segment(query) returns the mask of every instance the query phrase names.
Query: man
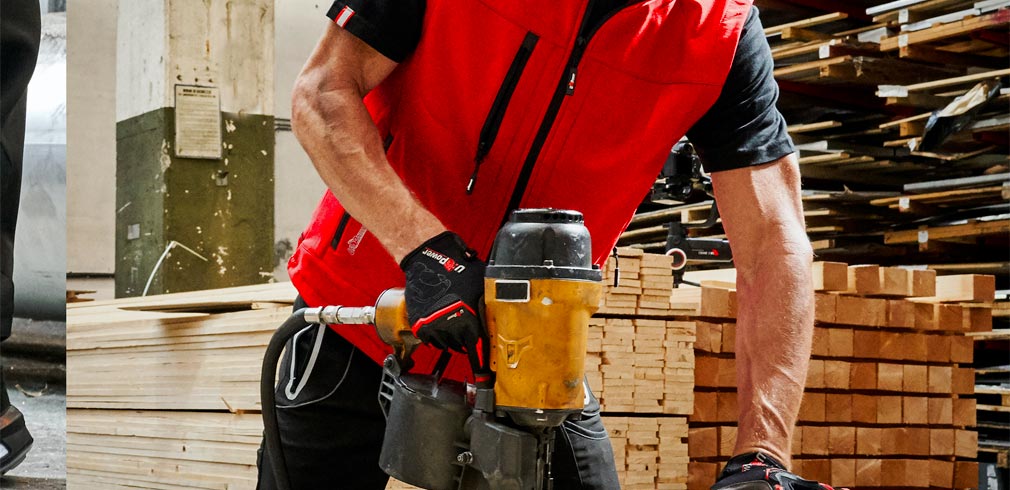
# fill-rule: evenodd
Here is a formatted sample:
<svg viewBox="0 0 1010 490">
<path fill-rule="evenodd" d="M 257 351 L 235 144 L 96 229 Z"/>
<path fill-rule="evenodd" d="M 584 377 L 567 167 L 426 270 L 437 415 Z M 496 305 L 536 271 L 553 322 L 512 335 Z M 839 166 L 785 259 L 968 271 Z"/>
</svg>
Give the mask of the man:
<svg viewBox="0 0 1010 490">
<path fill-rule="evenodd" d="M 0 4 L 0 164 L 0 269 L 0 342 L 10 336 L 13 312 L 13 259 L 15 228 L 18 212 L 26 114 L 27 87 L 35 66 L 39 48 L 41 25 L 39 3 L 35 0 L 3 0 Z M 34 441 L 28 431 L 21 413 L 10 403 L 0 368 L 0 474 L 4 474 L 22 461 Z"/>
<path fill-rule="evenodd" d="M 677 140 L 687 133 L 708 165 L 736 261 L 741 302 L 737 344 L 740 414 L 737 449 L 715 489 L 822 488 L 788 473 L 791 437 L 802 394 L 812 335 L 811 250 L 804 231 L 797 164 L 781 115 L 773 108 L 777 97 L 770 52 L 755 11 L 746 0 L 679 0 L 675 2 L 572 1 L 563 2 L 427 0 L 423 1 L 337 0 L 327 14 L 333 21 L 300 74 L 293 98 L 293 130 L 329 188 L 289 265 L 293 281 L 307 304 L 368 304 L 385 288 L 407 284 L 408 315 L 418 337 L 432 346 L 415 353 L 415 372 L 430 372 L 439 347 L 471 354 L 454 358 L 447 375 L 479 381 L 487 372 L 480 360 L 488 345 L 477 315 L 483 266 L 496 232 L 512 209 L 552 206 L 582 211 L 594 241 L 594 263 L 602 264 Z M 294 341 L 283 363 L 278 393 L 282 439 L 294 488 L 383 488 L 387 478 L 376 466 L 384 422 L 374 401 L 386 348 L 368 329 L 315 327 Z M 595 398 L 589 398 L 581 420 L 567 421 L 559 432 L 553 467 L 556 488 L 617 489 L 612 455 Z M 465 266 L 465 272 L 439 271 L 433 257 L 446 257 Z M 274 488 L 269 469 L 261 459 L 260 488 Z"/>
</svg>

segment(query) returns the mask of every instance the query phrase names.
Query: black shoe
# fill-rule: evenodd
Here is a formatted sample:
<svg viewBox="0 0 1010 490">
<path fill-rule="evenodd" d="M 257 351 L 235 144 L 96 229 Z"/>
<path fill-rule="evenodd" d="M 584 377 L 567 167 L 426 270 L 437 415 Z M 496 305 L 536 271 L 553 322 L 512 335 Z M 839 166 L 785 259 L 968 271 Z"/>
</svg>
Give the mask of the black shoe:
<svg viewBox="0 0 1010 490">
<path fill-rule="evenodd" d="M 831 486 L 813 481 L 803 479 L 796 475 L 788 472 L 777 460 L 763 453 L 745 453 L 732 458 L 728 463 L 711 490 L 834 490 Z"/>
<path fill-rule="evenodd" d="M 22 414 L 17 408 L 10 404 L 5 387 L 0 377 L 0 428 L 0 475 L 5 474 L 18 465 L 24 460 L 34 441 L 27 428 Z"/>
</svg>

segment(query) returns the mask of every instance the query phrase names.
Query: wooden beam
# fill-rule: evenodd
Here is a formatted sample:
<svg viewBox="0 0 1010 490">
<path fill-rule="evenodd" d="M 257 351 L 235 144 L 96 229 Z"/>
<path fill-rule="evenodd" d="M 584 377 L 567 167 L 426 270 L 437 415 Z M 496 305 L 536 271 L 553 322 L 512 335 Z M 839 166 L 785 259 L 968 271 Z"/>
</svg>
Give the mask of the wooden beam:
<svg viewBox="0 0 1010 490">
<path fill-rule="evenodd" d="M 883 39 L 880 44 L 881 50 L 886 52 L 896 50 L 903 46 L 940 40 L 968 34 L 974 31 L 1000 26 L 1010 25 L 1010 11 L 1003 10 L 946 24 L 942 24 L 919 31 L 900 34 L 896 36 Z"/>
<path fill-rule="evenodd" d="M 769 37 L 782 34 L 786 29 L 793 28 L 806 28 L 848 18 L 847 14 L 840 12 L 831 13 L 811 18 L 765 28 L 764 33 L 766 37 Z"/>
</svg>

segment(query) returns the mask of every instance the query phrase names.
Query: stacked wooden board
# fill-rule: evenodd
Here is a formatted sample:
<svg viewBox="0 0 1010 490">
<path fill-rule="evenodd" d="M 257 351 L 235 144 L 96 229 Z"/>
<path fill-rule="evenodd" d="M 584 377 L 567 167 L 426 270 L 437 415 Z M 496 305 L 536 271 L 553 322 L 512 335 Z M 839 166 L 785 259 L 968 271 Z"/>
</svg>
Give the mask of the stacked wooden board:
<svg viewBox="0 0 1010 490">
<path fill-rule="evenodd" d="M 793 445 L 793 469 L 806 477 L 857 488 L 973 488 L 978 482 L 976 421 L 972 340 L 968 333 L 992 328 L 993 277 L 972 275 L 936 277 L 932 271 L 821 263 L 815 266 L 816 324 L 809 374 Z M 690 417 L 691 488 L 708 488 L 719 470 L 719 464 L 732 455 L 736 436 L 735 325 L 734 290 L 702 287 L 696 348 L 696 386 L 694 414 Z"/>
<path fill-rule="evenodd" d="M 256 487 L 256 455 L 262 432 L 259 410 L 258 387 L 261 358 L 271 334 L 290 313 L 295 291 L 289 283 L 275 284 L 67 305 L 67 418 L 68 488 L 240 489 Z"/>
</svg>

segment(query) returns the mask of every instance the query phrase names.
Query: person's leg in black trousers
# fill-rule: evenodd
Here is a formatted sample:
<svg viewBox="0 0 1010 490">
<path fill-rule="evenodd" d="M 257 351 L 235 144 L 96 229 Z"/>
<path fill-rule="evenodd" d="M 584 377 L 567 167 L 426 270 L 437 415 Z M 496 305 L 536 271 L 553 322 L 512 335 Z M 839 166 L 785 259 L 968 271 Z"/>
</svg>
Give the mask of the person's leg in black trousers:
<svg viewBox="0 0 1010 490">
<path fill-rule="evenodd" d="M 0 5 L 0 342 L 10 336 L 13 313 L 13 258 L 15 229 L 19 204 L 25 128 L 27 87 L 35 66 L 39 47 L 41 24 L 38 0 L 4 0 Z M 5 473 L 22 461 L 32 442 L 20 412 L 10 404 L 0 368 L 0 474 Z"/>
<path fill-rule="evenodd" d="M 328 327 L 312 325 L 289 342 L 281 366 L 280 381 L 275 392 L 282 443 L 292 489 L 341 488 L 360 490 L 383 490 L 389 478 L 377 465 L 386 423 L 378 404 L 378 390 L 382 373 L 381 367 Z M 586 406 L 580 419 L 566 421 L 556 433 L 556 444 L 552 467 L 556 490 L 611 490 L 619 488 L 610 441 L 600 418 L 600 404 L 587 389 Z M 269 461 L 262 446 L 259 456 L 259 482 L 256 490 L 277 489 Z M 298 299 L 294 309 L 306 306 Z"/>
</svg>

